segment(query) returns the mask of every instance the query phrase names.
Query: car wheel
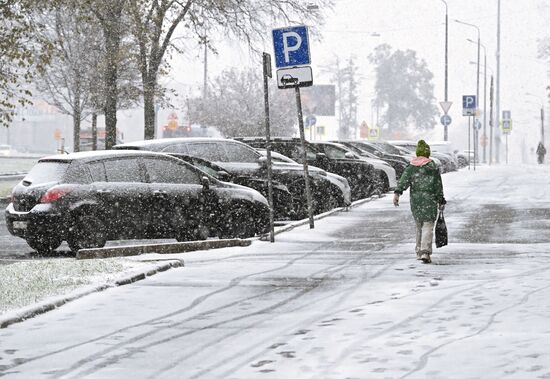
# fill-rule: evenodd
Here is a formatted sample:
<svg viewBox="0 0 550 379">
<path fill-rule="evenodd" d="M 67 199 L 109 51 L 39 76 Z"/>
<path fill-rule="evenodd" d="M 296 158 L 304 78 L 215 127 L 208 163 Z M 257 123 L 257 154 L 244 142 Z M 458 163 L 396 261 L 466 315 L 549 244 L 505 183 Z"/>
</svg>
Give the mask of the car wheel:
<svg viewBox="0 0 550 379">
<path fill-rule="evenodd" d="M 105 246 L 107 239 L 107 234 L 103 222 L 95 216 L 91 215 L 79 215 L 74 218 L 74 223 L 69 232 L 69 235 L 67 241 L 71 251 L 76 252 L 81 249 L 90 248 L 100 248 Z"/>
<path fill-rule="evenodd" d="M 49 254 L 56 250 L 61 244 L 61 239 L 57 237 L 49 237 L 43 236 L 41 237 L 30 237 L 26 239 L 27 244 L 34 250 L 38 253 L 42 255 Z"/>
</svg>

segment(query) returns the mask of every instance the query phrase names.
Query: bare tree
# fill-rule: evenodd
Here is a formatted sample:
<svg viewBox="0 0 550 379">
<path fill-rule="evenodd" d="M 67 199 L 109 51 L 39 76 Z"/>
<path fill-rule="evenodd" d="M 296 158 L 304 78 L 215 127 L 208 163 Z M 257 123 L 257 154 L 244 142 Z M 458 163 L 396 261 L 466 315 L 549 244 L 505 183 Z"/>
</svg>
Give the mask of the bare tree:
<svg viewBox="0 0 550 379">
<path fill-rule="evenodd" d="M 227 70 L 214 79 L 208 90 L 208 97 L 202 97 L 189 100 L 188 109 L 191 122 L 206 126 L 214 126 L 227 137 L 263 135 L 265 131 L 264 118 L 264 107 L 263 102 L 258 100 L 263 98 L 263 84 L 261 74 L 261 67 L 258 68 L 241 71 L 234 69 Z M 292 135 L 295 130 L 296 118 L 294 93 L 290 91 L 282 91 L 277 89 L 275 81 L 270 81 L 270 107 L 272 134 L 276 136 L 285 136 Z"/>
<path fill-rule="evenodd" d="M 30 104 L 31 92 L 28 85 L 36 74 L 49 62 L 50 45 L 41 40 L 37 32 L 41 26 L 30 17 L 31 10 L 37 5 L 32 1 L 22 0 L 2 0 L 0 4 L 0 19 L 2 23 L 0 30 L 0 125 L 9 126 L 12 120 L 16 106 Z"/>
<path fill-rule="evenodd" d="M 211 0 L 128 0 L 133 23 L 132 29 L 139 46 L 138 60 L 142 77 L 144 100 L 144 135 L 146 139 L 154 138 L 155 100 L 160 70 L 166 63 L 166 56 L 172 48 L 180 52 L 185 52 L 180 48 L 176 47 L 173 42 L 176 29 L 181 23 L 185 23 L 186 29 L 178 31 L 183 39 L 197 38 L 201 41 L 207 41 L 206 34 L 223 32 L 244 40 L 253 48 L 255 42 L 263 40 L 270 25 L 274 22 L 281 21 L 286 23 L 301 22 L 320 23 L 323 15 L 319 12 L 312 12 L 310 3 L 298 1 L 260 0 L 229 0 L 225 1 Z M 332 7 L 332 0 L 317 0 L 318 6 L 328 8 Z"/>
</svg>

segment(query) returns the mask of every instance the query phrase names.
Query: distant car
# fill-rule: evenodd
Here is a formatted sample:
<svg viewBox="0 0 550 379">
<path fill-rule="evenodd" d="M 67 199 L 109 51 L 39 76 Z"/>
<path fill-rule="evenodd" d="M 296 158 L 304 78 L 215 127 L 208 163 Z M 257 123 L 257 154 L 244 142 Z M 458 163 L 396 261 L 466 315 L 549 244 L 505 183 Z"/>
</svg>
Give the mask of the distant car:
<svg viewBox="0 0 550 379">
<path fill-rule="evenodd" d="M 0 144 L 0 156 L 8 156 L 12 155 L 14 151 L 11 146 L 11 145 L 4 144 Z"/>
<path fill-rule="evenodd" d="M 385 142 L 386 145 L 390 145 L 401 152 L 405 156 L 412 158 L 416 157 L 416 141 L 396 140 L 394 141 L 389 141 Z M 430 157 L 434 162 L 438 168 L 441 174 L 442 173 L 448 172 L 453 170 L 453 166 L 450 158 L 442 154 L 432 151 Z"/>
<path fill-rule="evenodd" d="M 339 188 L 339 191 L 335 189 L 335 196 L 337 200 L 337 206 L 341 207 L 350 206 L 351 204 L 351 189 L 346 178 L 336 174 L 327 172 L 314 166 L 308 166 L 309 174 L 325 176 L 334 186 Z M 288 157 L 276 152 L 271 152 L 273 163 L 278 165 L 289 164 L 302 167 L 302 165 Z M 267 150 L 257 149 L 263 156 L 267 155 Z"/>
<path fill-rule="evenodd" d="M 378 159 L 374 159 L 358 155 L 345 145 L 333 142 L 313 142 L 313 144 L 329 157 L 335 159 L 343 157 L 366 160 L 365 161 L 372 165 L 375 171 L 376 185 L 377 190 L 382 193 L 388 192 L 390 189 L 394 189 L 397 187 L 396 174 L 395 170 L 388 164 Z"/>
<path fill-rule="evenodd" d="M 333 141 L 340 143 L 362 157 L 365 157 L 380 160 L 390 165 L 394 169 L 396 174 L 396 178 L 399 179 L 404 171 L 408 163 L 407 160 L 401 157 L 395 157 L 384 153 L 376 147 L 366 144 L 366 142 L 359 140 L 345 140 L 343 141 Z"/>
<path fill-rule="evenodd" d="M 175 238 L 179 241 L 204 239 L 209 236 L 232 237 L 250 237 L 268 230 L 269 209 L 266 198 L 253 189 L 219 181 L 181 160 L 164 154 L 146 152 L 105 151 L 73 153 L 42 158 L 13 190 L 11 200 L 5 211 L 6 223 L 10 233 L 26 240 L 30 247 L 40 253 L 53 252 L 65 239 L 72 251 L 103 246 L 109 239 Z"/>
<path fill-rule="evenodd" d="M 233 176 L 247 176 L 251 178 L 267 178 L 267 172 L 266 159 L 253 148 L 243 143 L 231 139 L 215 138 L 167 138 L 162 139 L 133 142 L 115 146 L 114 149 L 147 150 L 168 153 L 177 153 L 201 158 L 214 163 Z M 291 212 L 285 218 L 300 219 L 307 217 L 308 212 L 305 191 L 305 180 L 301 168 L 292 166 L 273 166 L 273 177 L 276 181 L 285 185 L 292 195 Z M 314 213 L 321 213 L 333 208 L 337 202 L 333 195 L 334 191 L 330 183 L 325 177 L 310 174 L 312 191 Z M 275 209 L 282 209 L 283 205 L 279 204 L 274 204 Z"/>
<path fill-rule="evenodd" d="M 306 141 L 306 153 L 308 164 L 341 176 L 347 179 L 352 191 L 352 201 L 371 196 L 374 192 L 375 179 L 373 166 L 364 161 L 346 157 L 339 159 L 330 158 L 311 143 Z M 299 163 L 303 163 L 303 149 L 299 138 L 276 137 L 271 140 L 272 150 L 291 158 Z M 266 145 L 265 137 L 240 137 L 235 139 L 243 142 L 257 149 L 265 149 Z"/>
</svg>

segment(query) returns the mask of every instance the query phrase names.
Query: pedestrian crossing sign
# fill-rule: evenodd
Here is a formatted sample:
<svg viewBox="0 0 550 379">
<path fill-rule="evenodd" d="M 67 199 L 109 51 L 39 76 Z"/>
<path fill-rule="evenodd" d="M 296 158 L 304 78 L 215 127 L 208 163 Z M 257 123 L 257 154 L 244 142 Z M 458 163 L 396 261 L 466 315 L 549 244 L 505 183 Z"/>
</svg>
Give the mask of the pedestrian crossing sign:
<svg viewBox="0 0 550 379">
<path fill-rule="evenodd" d="M 368 129 L 368 140 L 375 141 L 379 139 L 380 133 L 380 128 L 378 127 L 372 127 Z"/>
</svg>

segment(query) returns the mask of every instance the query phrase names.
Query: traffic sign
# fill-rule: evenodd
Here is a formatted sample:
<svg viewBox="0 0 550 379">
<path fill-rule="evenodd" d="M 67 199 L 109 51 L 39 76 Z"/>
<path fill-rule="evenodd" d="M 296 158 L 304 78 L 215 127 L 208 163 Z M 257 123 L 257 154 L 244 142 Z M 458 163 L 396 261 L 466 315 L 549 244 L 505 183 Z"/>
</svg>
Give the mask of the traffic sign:
<svg viewBox="0 0 550 379">
<path fill-rule="evenodd" d="M 482 125 L 479 119 L 476 119 L 476 122 L 474 124 L 474 128 L 478 130 L 480 130 L 482 126 Z"/>
<path fill-rule="evenodd" d="M 365 122 L 367 121 L 363 121 L 360 126 L 360 138 L 363 139 L 368 138 L 368 132 L 369 128 L 367 123 Z"/>
<path fill-rule="evenodd" d="M 306 127 L 310 127 L 315 125 L 317 121 L 316 117 L 313 115 L 308 115 L 305 120 L 305 125 Z"/>
<path fill-rule="evenodd" d="M 501 123 L 502 132 L 505 134 L 510 134 L 512 130 L 512 120 L 502 120 Z"/>
<path fill-rule="evenodd" d="M 480 145 L 483 147 L 487 146 L 488 142 L 488 138 L 486 134 L 482 134 L 484 135 L 481 135 L 480 140 Z"/>
<path fill-rule="evenodd" d="M 503 110 L 502 113 L 502 119 L 503 121 L 507 121 L 511 120 L 511 111 L 507 110 Z"/>
<path fill-rule="evenodd" d="M 275 64 L 277 68 L 291 67 L 293 66 L 308 65 L 311 63 L 308 37 L 308 30 L 307 26 L 295 26 L 293 27 L 289 27 L 274 29 L 273 28 L 272 33 L 275 57 Z"/>
<path fill-rule="evenodd" d="M 312 70 L 310 66 L 303 66 L 301 67 L 296 67 L 281 69 L 277 70 L 277 80 L 278 88 L 280 89 L 312 86 L 313 84 Z"/>
<path fill-rule="evenodd" d="M 374 141 L 379 139 L 380 132 L 380 128 L 378 127 L 372 127 L 368 129 L 368 140 Z"/>
<path fill-rule="evenodd" d="M 463 116 L 476 116 L 477 100 L 475 95 L 464 95 L 463 98 Z"/>
<path fill-rule="evenodd" d="M 54 132 L 54 139 L 58 141 L 60 141 L 62 137 L 62 133 L 60 129 L 56 128 Z"/>
<path fill-rule="evenodd" d="M 441 102 L 439 103 L 445 115 L 447 114 L 449 110 L 453 103 L 449 101 L 444 101 L 446 102 Z"/>
<path fill-rule="evenodd" d="M 451 124 L 452 122 L 452 118 L 448 114 L 444 114 L 446 115 L 441 116 L 440 121 L 442 125 L 447 126 Z"/>
</svg>

